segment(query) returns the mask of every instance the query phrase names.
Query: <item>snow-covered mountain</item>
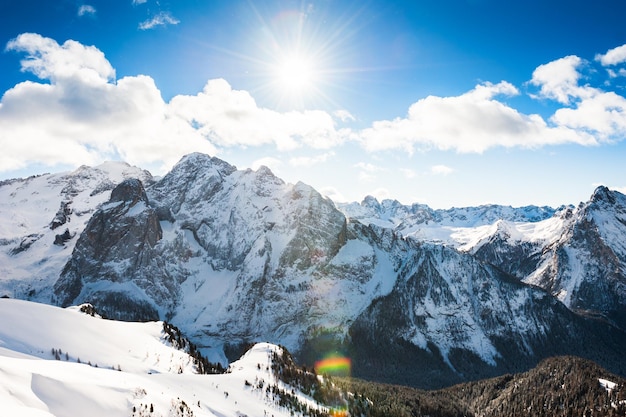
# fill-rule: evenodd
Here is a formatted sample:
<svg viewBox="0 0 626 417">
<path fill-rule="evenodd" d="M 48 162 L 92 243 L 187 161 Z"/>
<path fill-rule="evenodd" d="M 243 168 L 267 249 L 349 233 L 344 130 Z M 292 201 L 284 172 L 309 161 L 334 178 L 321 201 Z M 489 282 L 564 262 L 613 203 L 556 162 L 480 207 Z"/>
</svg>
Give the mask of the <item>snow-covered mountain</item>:
<svg viewBox="0 0 626 417">
<path fill-rule="evenodd" d="M 169 342 L 162 322 L 132 323 L 101 319 L 81 313 L 77 308 L 66 309 L 18 300 L 0 300 L 0 406 L 3 416 L 77 416 L 84 415 L 109 417 L 128 416 L 232 417 L 266 415 L 282 416 L 305 415 L 294 408 L 281 405 L 280 397 L 270 387 L 290 394 L 290 399 L 312 410 L 328 413 L 331 407 L 315 401 L 296 387 L 281 381 L 275 371 L 274 357 L 283 355 L 282 348 L 265 343 L 257 344 L 240 359 L 232 364 L 227 373 L 214 375 L 198 374 L 192 357 L 183 351 L 177 349 Z"/>
<path fill-rule="evenodd" d="M 558 209 L 531 206 L 519 208 L 493 205 L 443 210 L 434 210 L 422 205 L 404 206 L 396 201 L 386 200 L 380 203 L 370 196 L 359 203 L 343 204 L 338 207 L 348 216 L 367 224 L 375 224 L 390 228 L 408 238 L 447 245 L 472 254 L 482 261 L 493 265 L 524 282 L 544 288 L 570 308 L 581 313 L 595 315 L 609 320 L 622 329 L 626 329 L 626 235 L 626 196 L 600 185 L 588 201 L 575 206 L 563 206 Z"/>
<path fill-rule="evenodd" d="M 532 223 L 547 219 L 553 216 L 556 210 L 549 207 L 528 206 L 519 208 L 514 208 L 509 206 L 487 205 L 476 207 L 441 209 L 435 210 L 423 204 L 404 205 L 395 200 L 385 200 L 378 202 L 373 196 L 368 196 L 360 203 L 339 203 L 338 208 L 348 217 L 365 224 L 374 224 L 381 227 L 390 228 L 405 236 L 412 236 L 420 240 L 432 241 L 437 243 L 460 244 L 466 243 L 467 234 L 461 233 L 466 230 L 481 230 L 502 220 L 519 223 Z"/>
<path fill-rule="evenodd" d="M 8 296 L 67 306 L 90 302 L 107 317 L 129 320 L 168 320 L 180 328 L 214 360 L 226 361 L 224 352 L 241 343 L 267 341 L 283 344 L 309 363 L 332 350 L 341 350 L 352 355 L 356 375 L 433 386 L 527 368 L 546 356 L 567 352 L 586 356 L 617 372 L 626 372 L 626 361 L 621 352 L 626 336 L 619 316 L 623 310 L 623 243 L 626 236 L 619 209 L 623 196 L 606 190 L 606 197 L 576 207 L 515 209 L 499 206 L 443 210 L 366 199 L 363 203 L 337 206 L 305 183 L 286 184 L 266 168 L 242 171 L 221 160 L 200 154 L 187 155 L 164 177 L 156 181 L 147 172 L 122 164 L 110 163 L 69 173 L 6 182 L 0 185 L 0 218 L 5 219 L 0 229 L 1 291 Z M 579 282 L 603 282 L 612 294 L 602 306 L 617 311 L 610 314 L 572 303 L 572 278 Z M 575 249 L 579 260 L 587 261 L 597 269 L 564 268 L 564 257 Z M 617 254 L 618 263 L 606 263 L 605 254 Z M 614 271 L 613 275 L 586 276 L 597 271 Z M 591 291 L 580 283 L 579 295 Z M 610 317 L 613 325 L 593 317 Z M 580 314 L 580 309 L 591 310 L 595 314 Z M 411 371 L 410 364 L 418 363 L 419 370 Z M 564 298 L 561 286 L 569 291 Z"/>
<path fill-rule="evenodd" d="M 145 184 L 150 184 L 153 180 L 150 173 L 124 163 L 108 162 L 96 167 L 83 166 L 70 173 L 50 174 L 0 182 L 0 293 L 17 298 L 44 300 L 49 300 L 52 288 L 64 266 L 70 258 L 76 242 L 97 207 L 108 200 L 112 189 L 124 179 L 133 178 L 139 179 Z"/>
</svg>

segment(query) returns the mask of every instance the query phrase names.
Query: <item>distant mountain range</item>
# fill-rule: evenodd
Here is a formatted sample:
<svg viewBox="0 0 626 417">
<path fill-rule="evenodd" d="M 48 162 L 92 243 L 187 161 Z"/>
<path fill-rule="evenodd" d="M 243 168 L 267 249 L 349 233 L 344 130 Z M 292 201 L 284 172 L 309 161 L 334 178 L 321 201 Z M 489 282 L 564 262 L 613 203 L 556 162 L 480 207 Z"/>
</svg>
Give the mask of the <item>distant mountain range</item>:
<svg viewBox="0 0 626 417">
<path fill-rule="evenodd" d="M 545 357 L 568 354 L 590 358 L 616 374 L 626 375 L 626 205 L 626 196 L 599 186 L 588 202 L 558 208 L 486 206 L 435 211 L 424 205 L 405 206 L 394 201 L 366 198 L 362 203 L 336 204 L 304 183 L 287 184 L 266 168 L 242 171 L 219 159 L 198 153 L 185 156 L 168 174 L 158 179 L 138 168 L 111 162 L 70 172 L 5 181 L 0 186 L 0 295 L 63 306 L 91 303 L 105 317 L 129 321 L 166 319 L 180 328 L 211 360 L 222 361 L 248 342 L 267 341 L 284 345 L 307 365 L 334 350 L 352 358 L 354 376 L 430 388 L 530 369 Z"/>
</svg>

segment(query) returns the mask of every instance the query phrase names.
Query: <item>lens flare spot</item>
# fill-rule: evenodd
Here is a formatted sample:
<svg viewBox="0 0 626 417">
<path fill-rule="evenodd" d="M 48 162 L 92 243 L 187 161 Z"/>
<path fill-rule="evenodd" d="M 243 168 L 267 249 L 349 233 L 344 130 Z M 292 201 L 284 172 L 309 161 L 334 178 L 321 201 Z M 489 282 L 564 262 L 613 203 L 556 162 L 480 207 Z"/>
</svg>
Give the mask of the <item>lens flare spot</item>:
<svg viewBox="0 0 626 417">
<path fill-rule="evenodd" d="M 321 375 L 325 374 L 333 376 L 350 376 L 351 372 L 351 361 L 349 358 L 341 356 L 330 356 L 315 363 L 315 369 L 317 374 Z"/>
</svg>

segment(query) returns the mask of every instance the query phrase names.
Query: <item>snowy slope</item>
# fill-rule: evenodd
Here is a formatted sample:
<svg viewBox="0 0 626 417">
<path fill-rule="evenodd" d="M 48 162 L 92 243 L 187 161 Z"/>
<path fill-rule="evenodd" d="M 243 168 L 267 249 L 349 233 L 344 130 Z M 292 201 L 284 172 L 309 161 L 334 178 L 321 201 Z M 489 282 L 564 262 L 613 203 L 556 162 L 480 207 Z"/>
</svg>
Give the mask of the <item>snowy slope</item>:
<svg viewBox="0 0 626 417">
<path fill-rule="evenodd" d="M 219 375 L 200 375 L 193 373 L 190 356 L 173 348 L 163 341 L 162 322 L 136 323 L 116 322 L 88 316 L 73 309 L 68 310 L 24 301 L 2 299 L 0 303 L 0 400 L 3 416 L 47 416 L 67 417 L 87 414 L 94 417 L 137 416 L 205 416 L 232 417 L 263 415 L 286 416 L 293 415 L 258 386 L 261 380 L 291 391 L 290 387 L 275 379 L 270 362 L 273 352 L 282 352 L 277 346 L 259 343 L 239 360 L 231 364 L 231 372 Z M 324 409 L 305 396 L 297 393 L 301 402 L 320 409 Z M 58 361 L 52 354 L 52 348 L 63 350 Z M 254 387 L 245 382 L 256 383 Z"/>
</svg>

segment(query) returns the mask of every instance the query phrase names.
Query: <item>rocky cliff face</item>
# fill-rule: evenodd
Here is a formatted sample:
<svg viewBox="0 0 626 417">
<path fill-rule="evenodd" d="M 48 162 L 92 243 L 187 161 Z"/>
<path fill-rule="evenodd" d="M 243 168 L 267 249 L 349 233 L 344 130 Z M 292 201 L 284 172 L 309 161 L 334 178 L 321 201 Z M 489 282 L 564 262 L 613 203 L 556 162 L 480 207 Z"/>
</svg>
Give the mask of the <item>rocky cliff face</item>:
<svg viewBox="0 0 626 417">
<path fill-rule="evenodd" d="M 170 280 L 159 267 L 155 247 L 163 235 L 155 210 L 149 206 L 143 185 L 139 179 L 128 179 L 116 186 L 112 191 L 110 200 L 98 209 L 92 216 L 78 239 L 71 258 L 64 268 L 53 288 L 54 296 L 53 301 L 63 306 L 76 305 L 87 301 L 94 302 L 105 316 L 118 319 L 135 320 L 159 320 L 158 305 L 155 301 L 160 299 L 167 306 L 169 300 L 176 299 L 176 288 L 168 284 Z"/>
<path fill-rule="evenodd" d="M 130 320 L 168 319 L 193 339 L 205 352 L 219 355 L 228 345 L 261 340 L 284 344 L 309 363 L 336 349 L 353 356 L 355 375 L 432 387 L 530 367 L 543 357 L 560 353 L 573 353 L 590 357 L 617 371 L 624 371 L 625 361 L 619 352 L 626 339 L 621 323 L 626 232 L 623 195 L 600 189 L 588 204 L 556 210 L 533 207 L 519 209 L 497 206 L 444 210 L 367 199 L 360 205 L 337 206 L 305 183 L 286 184 L 266 168 L 242 171 L 219 159 L 200 154 L 187 155 L 158 182 L 138 172 L 134 179 L 109 173 L 103 179 L 83 168 L 85 188 L 77 187 L 74 176 L 53 178 L 76 192 L 70 204 L 64 197 L 49 203 L 44 233 L 28 225 L 1 241 L 3 265 L 7 278 L 0 282 L 10 295 L 63 305 L 90 302 L 105 316 Z M 30 192 L 29 183 L 51 181 L 52 176 L 0 185 L 0 194 Z M 50 277 L 39 283 L 28 274 L 46 267 Z M 17 216 L 7 204 L 0 207 L 7 216 Z M 78 200 L 83 202 L 81 224 L 77 220 Z M 56 234 L 61 235 L 61 244 L 52 243 Z M 602 314 L 581 314 L 582 309 Z M 39 247 L 43 238 L 51 242 Z"/>
</svg>

